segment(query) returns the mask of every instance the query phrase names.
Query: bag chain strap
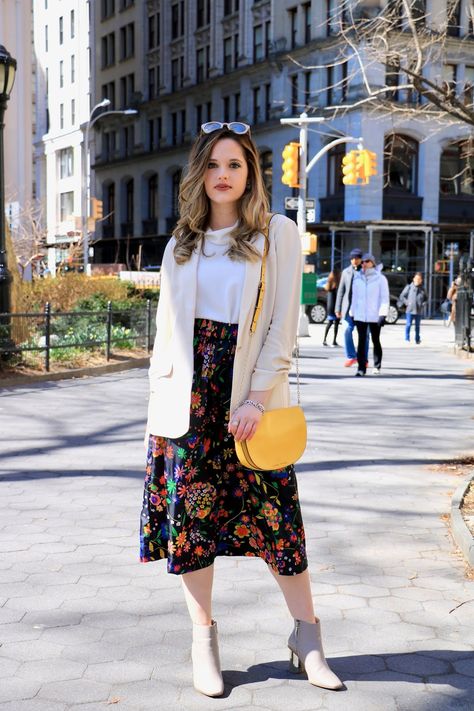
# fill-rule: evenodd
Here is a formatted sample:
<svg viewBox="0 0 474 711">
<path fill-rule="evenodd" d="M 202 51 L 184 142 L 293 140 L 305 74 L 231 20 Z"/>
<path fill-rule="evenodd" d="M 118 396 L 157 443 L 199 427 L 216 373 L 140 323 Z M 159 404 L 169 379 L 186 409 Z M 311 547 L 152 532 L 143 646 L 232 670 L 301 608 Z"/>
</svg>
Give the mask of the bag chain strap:
<svg viewBox="0 0 474 711">
<path fill-rule="evenodd" d="M 250 329 L 251 335 L 255 332 L 258 320 L 262 309 L 264 296 L 266 285 L 266 260 L 269 249 L 269 235 L 270 223 L 274 215 L 271 214 L 266 225 L 264 234 L 265 242 L 262 257 L 261 271 L 257 297 L 256 304 Z M 299 345 L 298 334 L 296 338 L 294 351 L 296 370 L 297 396 L 297 404 L 301 405 L 300 388 L 299 355 Z"/>
</svg>

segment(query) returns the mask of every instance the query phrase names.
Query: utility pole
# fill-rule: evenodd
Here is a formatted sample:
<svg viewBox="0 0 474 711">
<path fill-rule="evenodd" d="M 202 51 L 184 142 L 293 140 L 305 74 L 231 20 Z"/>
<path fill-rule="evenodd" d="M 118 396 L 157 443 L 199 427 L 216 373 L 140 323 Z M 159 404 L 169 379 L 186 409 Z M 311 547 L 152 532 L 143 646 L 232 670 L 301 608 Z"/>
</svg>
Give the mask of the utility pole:
<svg viewBox="0 0 474 711">
<path fill-rule="evenodd" d="M 299 142 L 300 146 L 299 155 L 299 185 L 297 219 L 297 224 L 301 239 L 306 232 L 306 223 L 307 177 L 310 171 L 319 160 L 324 155 L 335 146 L 344 143 L 357 143 L 359 148 L 363 148 L 363 139 L 350 136 L 337 138 L 327 144 L 308 162 L 308 124 L 323 123 L 326 119 L 323 117 L 309 117 L 304 111 L 298 118 L 288 118 L 280 119 L 281 125 L 289 125 L 300 128 Z M 303 304 L 301 304 L 300 316 L 298 332 L 298 336 L 309 336 L 309 321 Z M 302 259 L 301 272 L 304 273 L 305 257 L 302 253 Z"/>
</svg>

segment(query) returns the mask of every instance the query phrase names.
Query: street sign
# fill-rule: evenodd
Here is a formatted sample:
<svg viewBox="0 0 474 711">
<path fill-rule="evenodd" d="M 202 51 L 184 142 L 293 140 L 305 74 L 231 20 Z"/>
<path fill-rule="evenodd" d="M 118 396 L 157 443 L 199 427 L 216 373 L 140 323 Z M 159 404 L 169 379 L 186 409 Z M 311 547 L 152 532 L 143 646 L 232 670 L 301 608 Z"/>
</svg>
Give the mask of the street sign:
<svg viewBox="0 0 474 711">
<path fill-rule="evenodd" d="M 459 252 L 459 243 L 455 242 L 451 242 L 446 245 L 445 254 L 445 256 L 449 258 L 451 255 L 456 256 Z"/>
<path fill-rule="evenodd" d="M 285 197 L 285 210 L 298 210 L 298 197 Z M 316 200 L 313 198 L 306 198 L 306 210 L 315 210 L 316 204 Z"/>
</svg>

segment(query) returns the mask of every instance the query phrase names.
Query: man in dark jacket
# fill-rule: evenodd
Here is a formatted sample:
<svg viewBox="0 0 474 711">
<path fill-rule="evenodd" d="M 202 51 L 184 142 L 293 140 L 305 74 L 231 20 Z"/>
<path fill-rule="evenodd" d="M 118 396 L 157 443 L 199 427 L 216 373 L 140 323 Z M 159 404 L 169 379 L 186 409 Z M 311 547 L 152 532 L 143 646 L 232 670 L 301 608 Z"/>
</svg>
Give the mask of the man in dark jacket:
<svg viewBox="0 0 474 711">
<path fill-rule="evenodd" d="M 354 274 L 361 270 L 362 250 L 355 247 L 350 253 L 350 259 L 351 263 L 342 273 L 336 299 L 335 312 L 338 319 L 344 318 L 346 325 L 344 336 L 346 358 L 345 367 L 349 367 L 357 363 L 357 355 L 353 340 L 353 333 L 355 326 L 354 320 L 349 314 L 352 296 L 352 286 Z"/>
<path fill-rule="evenodd" d="M 406 306 L 406 317 L 405 340 L 409 342 L 412 323 L 415 322 L 415 341 L 417 344 L 421 343 L 420 332 L 420 324 L 425 304 L 427 303 L 427 297 L 426 292 L 422 285 L 423 281 L 423 275 L 419 272 L 414 275 L 412 283 L 405 286 L 399 297 L 398 303 Z"/>
</svg>

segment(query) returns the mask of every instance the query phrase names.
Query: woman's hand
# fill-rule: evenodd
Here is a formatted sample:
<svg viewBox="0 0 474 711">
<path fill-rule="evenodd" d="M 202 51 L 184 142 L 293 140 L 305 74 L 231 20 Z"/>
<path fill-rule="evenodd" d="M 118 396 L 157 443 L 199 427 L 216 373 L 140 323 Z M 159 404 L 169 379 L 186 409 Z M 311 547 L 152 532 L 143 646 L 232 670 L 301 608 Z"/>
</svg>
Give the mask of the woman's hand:
<svg viewBox="0 0 474 711">
<path fill-rule="evenodd" d="M 236 441 L 247 440 L 251 439 L 255 433 L 262 417 L 262 413 L 255 407 L 249 404 L 243 404 L 232 413 L 228 426 L 228 430 L 234 437 Z"/>
</svg>

